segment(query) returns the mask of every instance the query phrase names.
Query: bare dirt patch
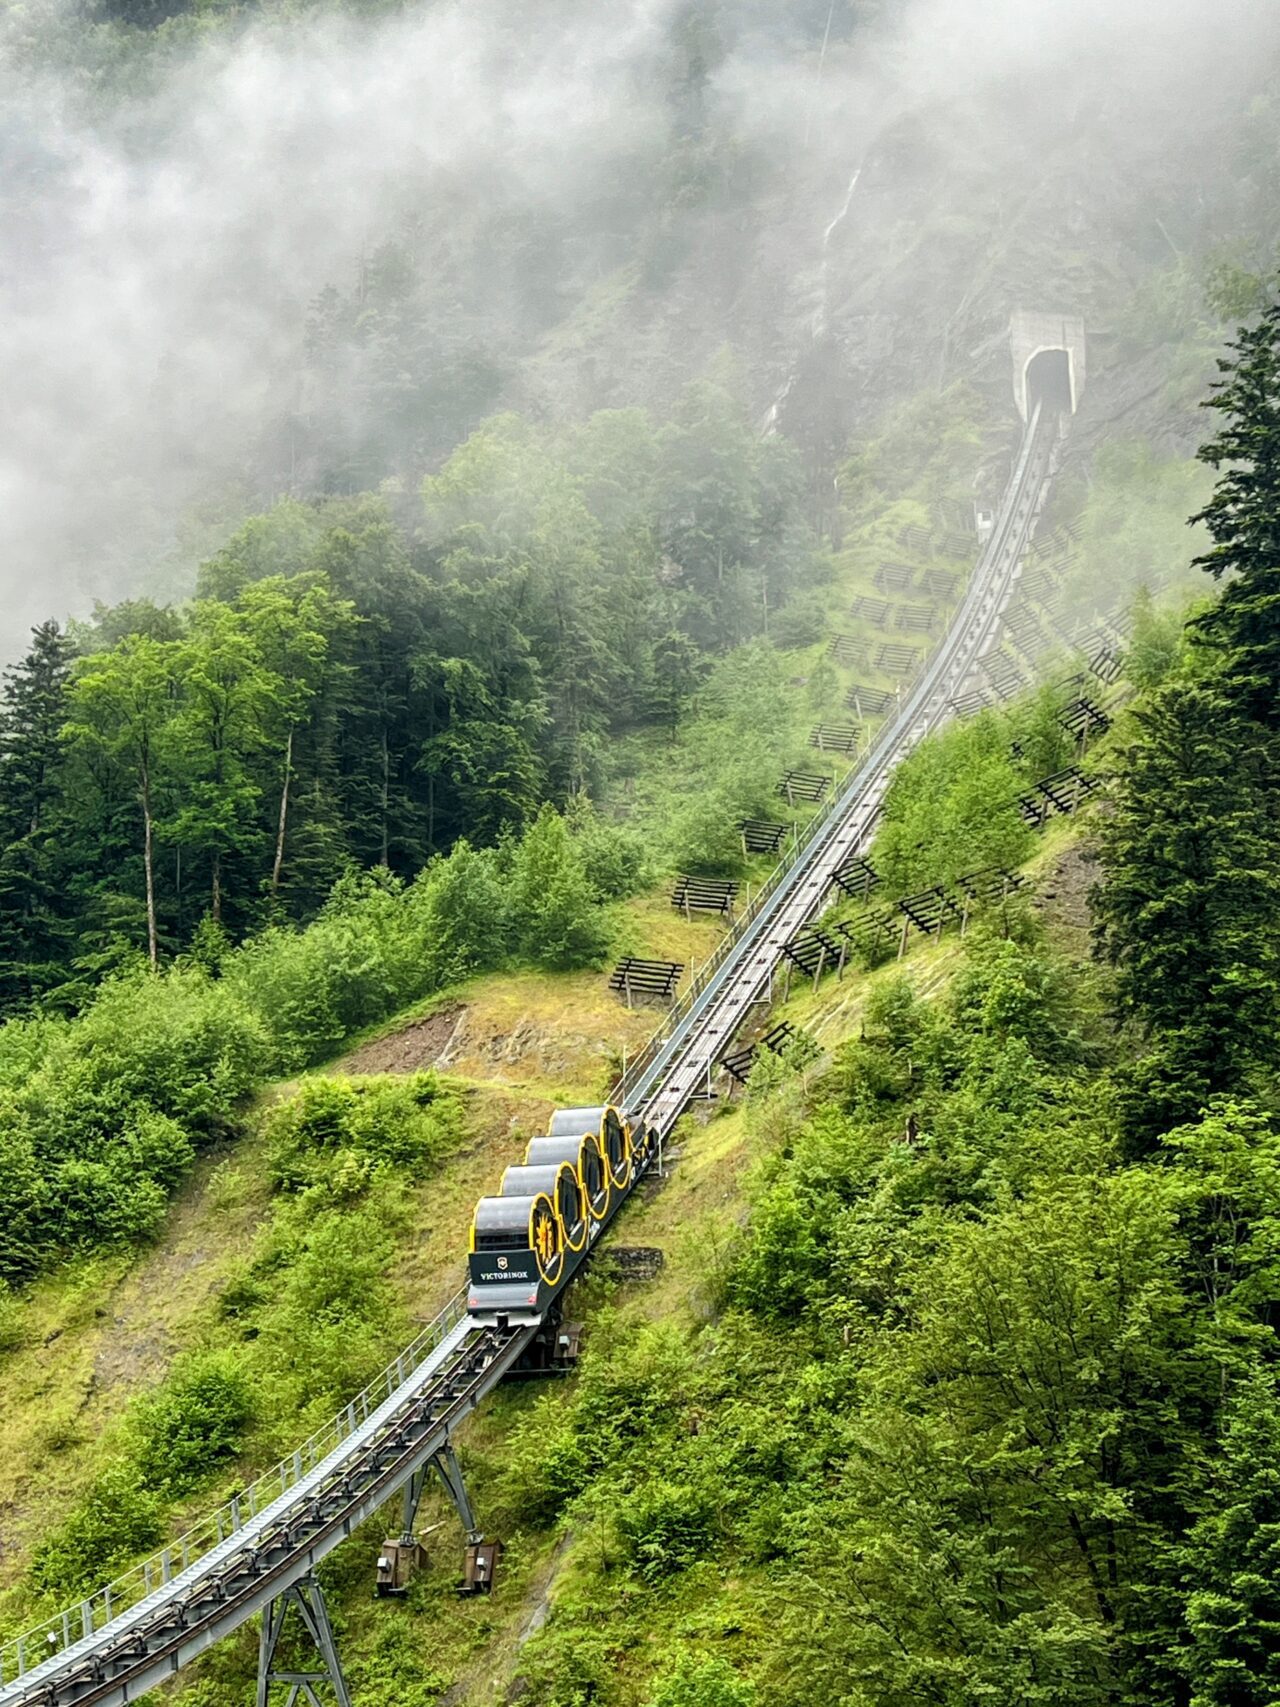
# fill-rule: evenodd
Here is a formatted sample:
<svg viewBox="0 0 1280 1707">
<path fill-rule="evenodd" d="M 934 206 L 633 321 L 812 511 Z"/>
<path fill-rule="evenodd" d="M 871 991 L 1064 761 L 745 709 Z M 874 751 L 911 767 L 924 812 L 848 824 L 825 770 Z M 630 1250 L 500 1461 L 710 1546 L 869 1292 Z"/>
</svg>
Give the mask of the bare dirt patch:
<svg viewBox="0 0 1280 1707">
<path fill-rule="evenodd" d="M 442 1008 L 394 1033 L 361 1046 L 341 1061 L 341 1070 L 353 1074 L 413 1073 L 434 1065 L 449 1044 L 465 1010 L 460 1004 Z"/>
<path fill-rule="evenodd" d="M 1097 848 L 1086 840 L 1071 842 L 1038 876 L 1033 904 L 1052 934 L 1074 951 L 1087 955 L 1092 921 L 1089 893 L 1102 877 Z"/>
</svg>

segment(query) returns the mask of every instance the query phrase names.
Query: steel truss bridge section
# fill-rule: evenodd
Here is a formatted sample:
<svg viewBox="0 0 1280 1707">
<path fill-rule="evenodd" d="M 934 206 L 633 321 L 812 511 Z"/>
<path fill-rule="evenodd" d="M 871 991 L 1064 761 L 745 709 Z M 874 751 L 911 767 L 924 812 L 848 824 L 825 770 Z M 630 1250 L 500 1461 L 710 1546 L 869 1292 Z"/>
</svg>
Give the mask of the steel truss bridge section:
<svg viewBox="0 0 1280 1707">
<path fill-rule="evenodd" d="M 983 656 L 998 643 L 1001 619 L 1013 595 L 1018 573 L 1058 464 L 1062 431 L 1061 418 L 1038 407 L 1027 427 L 994 527 L 951 625 L 901 707 L 824 812 L 810 822 L 806 832 L 716 951 L 638 1060 L 630 1066 L 611 1094 L 618 1105 L 641 1109 L 664 1136 L 692 1097 L 710 1088 L 713 1067 L 770 983 L 786 943 L 821 910 L 834 877 L 845 861 L 866 852 L 893 771 L 927 733 L 953 716 L 952 701 Z"/>
<path fill-rule="evenodd" d="M 509 1371 L 537 1333 L 537 1324 L 501 1328 L 475 1325 L 466 1314 L 465 1288 L 434 1323 L 325 1429 L 190 1533 L 109 1586 L 0 1648 L 0 1707 L 126 1707 L 256 1614 L 265 1613 L 258 1701 L 276 1679 L 315 1700 L 311 1686 L 326 1676 L 340 1703 L 346 1693 L 313 1574 L 317 1562 L 401 1491 L 415 1505 L 427 1469 L 435 1463 L 469 1530 L 473 1523 L 450 1444 L 456 1426 Z M 1038 410 L 1028 424 L 997 522 L 950 628 L 904 703 L 824 813 L 815 819 L 611 1096 L 614 1103 L 647 1116 L 664 1135 L 703 1084 L 769 981 L 786 942 L 820 910 L 838 867 L 866 849 L 893 767 L 950 714 L 952 698 L 993 643 L 1057 463 L 1061 423 Z M 326 1672 L 294 1675 L 273 1669 L 275 1645 L 287 1607 L 294 1605 L 316 1641 Z"/>
<path fill-rule="evenodd" d="M 536 1329 L 476 1327 L 466 1314 L 464 1291 L 416 1344 L 435 1338 L 410 1374 L 403 1370 L 413 1346 L 317 1439 L 330 1449 L 307 1469 L 305 1447 L 262 1480 L 274 1494 L 265 1505 L 244 1495 L 217 1513 L 216 1532 L 228 1531 L 182 1569 L 182 1557 L 199 1547 L 208 1525 L 166 1550 L 162 1569 L 148 1560 L 140 1599 L 118 1611 L 118 1603 L 129 1591 L 129 1578 L 100 1594 L 2 1650 L 10 1683 L 0 1687 L 2 1707 L 119 1707 L 137 1700 L 229 1632 L 277 1602 L 281 1619 L 292 1590 L 308 1583 L 316 1564 L 436 1459 L 447 1483 L 455 1467 L 450 1448 L 452 1432 L 514 1364 Z"/>
</svg>

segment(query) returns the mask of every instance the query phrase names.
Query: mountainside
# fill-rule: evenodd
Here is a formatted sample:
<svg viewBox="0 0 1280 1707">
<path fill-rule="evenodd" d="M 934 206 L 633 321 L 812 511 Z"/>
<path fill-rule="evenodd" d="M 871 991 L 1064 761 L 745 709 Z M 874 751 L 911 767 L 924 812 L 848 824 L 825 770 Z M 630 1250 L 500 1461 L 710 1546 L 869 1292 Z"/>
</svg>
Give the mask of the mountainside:
<svg viewBox="0 0 1280 1707">
<path fill-rule="evenodd" d="M 384 1509 L 318 1567 L 356 1707 L 1273 1707 L 1280 1694 L 1277 1563 L 1280 861 L 1280 309 L 1276 305 L 1279 14 L 1264 4 L 828 0 L 345 6 L 45 0 L 0 11 L 0 360 L 15 377 L 1 467 L 0 702 L 0 1649 L 154 1552 L 328 1423 L 455 1295 L 475 1208 L 559 1107 L 598 1104 L 663 1016 L 615 970 L 626 955 L 666 963 L 677 996 L 720 951 L 726 930 L 897 718 L 958 610 L 1022 441 L 1012 316 L 1064 321 L 1041 429 L 1063 410 L 1051 491 L 987 647 L 892 775 L 865 860 L 844 868 L 750 1010 L 565 1303 L 582 1351 L 566 1379 L 503 1383 L 458 1433 L 479 1527 L 506 1544 L 493 1594 L 459 1599 L 457 1514 L 433 1484 L 417 1520 L 425 1552 L 403 1598 L 374 1598 L 374 1562 L 401 1509 Z M 255 1696 L 256 1620 L 156 1691 L 189 1707 L 235 1707 Z M 720 914 L 689 904 L 687 879 L 728 886 Z M 313 1663 L 297 1628 L 284 1660 Z"/>
<path fill-rule="evenodd" d="M 13 654 L 25 623 L 124 590 L 189 591 L 195 567 L 245 515 L 275 499 L 416 483 L 486 416 L 505 407 L 570 421 L 599 408 L 646 406 L 661 415 L 726 344 L 738 352 L 753 417 L 783 398 L 779 421 L 826 480 L 849 442 L 879 431 L 885 411 L 921 387 L 980 377 L 994 410 L 1008 418 L 1009 385 L 998 340 L 1011 307 L 1081 313 L 1103 344 L 1091 364 L 1103 414 L 1144 433 L 1195 404 L 1219 331 L 1202 327 L 1205 270 L 1267 267 L 1278 237 L 1268 179 L 1276 144 L 1271 13 L 1236 0 L 1222 17 L 1188 4 L 1155 21 L 1141 8 L 1039 9 L 1030 23 L 1012 6 L 971 24 L 959 0 L 930 0 L 898 16 L 866 3 L 766 8 L 737 4 L 523 9 L 518 26 L 496 8 L 433 6 L 367 16 L 180 9 L 153 34 L 150 13 L 11 9 L 4 42 L 14 104 L 3 219 L 26 266 L 9 277 L 8 356 L 28 381 L 6 468 L 6 557 L 24 594 L 6 635 Z M 1154 380 L 1176 394 L 1131 412 Z"/>
</svg>

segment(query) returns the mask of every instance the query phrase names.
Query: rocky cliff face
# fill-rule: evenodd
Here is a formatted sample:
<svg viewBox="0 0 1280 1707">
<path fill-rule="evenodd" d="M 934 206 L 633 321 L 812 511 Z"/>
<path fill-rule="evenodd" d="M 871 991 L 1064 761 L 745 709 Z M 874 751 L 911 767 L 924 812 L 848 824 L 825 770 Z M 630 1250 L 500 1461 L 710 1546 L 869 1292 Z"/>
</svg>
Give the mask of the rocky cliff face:
<svg viewBox="0 0 1280 1707">
<path fill-rule="evenodd" d="M 739 352 L 759 419 L 795 438 L 812 460 L 831 459 L 842 444 L 873 430 L 887 406 L 960 377 L 980 387 L 996 420 L 1013 414 L 1006 327 L 1016 307 L 1082 314 L 1090 337 L 1090 379 L 1076 438 L 1085 447 L 1116 430 L 1183 454 L 1199 440 L 1196 410 L 1226 325 L 1206 304 L 1203 286 L 1214 255 L 1267 253 L 1280 228 L 1266 185 L 1280 132 L 1280 113 L 1269 97 L 1275 44 L 1250 56 L 1227 30 L 1215 53 L 1162 51 L 1121 64 L 1084 36 L 1073 59 L 1028 70 L 988 69 L 980 33 L 949 88 L 884 100 L 880 119 L 859 108 L 858 48 L 851 45 L 843 68 L 849 99 L 832 98 L 819 136 L 778 133 L 770 146 L 745 141 L 722 113 L 692 143 L 684 206 L 670 209 L 639 242 L 647 257 L 582 302 L 523 368 L 520 391 L 544 407 L 574 409 L 643 400 L 663 407 L 690 372 L 728 342 Z"/>
</svg>

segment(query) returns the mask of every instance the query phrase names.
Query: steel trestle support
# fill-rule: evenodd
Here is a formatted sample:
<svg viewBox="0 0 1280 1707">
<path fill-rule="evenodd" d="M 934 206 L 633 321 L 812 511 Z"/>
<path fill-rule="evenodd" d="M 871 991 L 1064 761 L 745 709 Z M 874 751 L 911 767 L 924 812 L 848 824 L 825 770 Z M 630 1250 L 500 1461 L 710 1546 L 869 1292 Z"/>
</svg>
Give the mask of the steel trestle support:
<svg viewBox="0 0 1280 1707">
<path fill-rule="evenodd" d="M 300 1699 L 317 1707 L 325 1707 L 325 1698 L 317 1690 L 331 1689 L 339 1707 L 351 1707 L 351 1700 L 338 1656 L 334 1636 L 320 1584 L 314 1575 L 308 1575 L 289 1585 L 265 1607 L 262 1616 L 256 1698 L 256 1707 L 268 1707 L 274 1685 L 285 1686 L 289 1691 L 283 1707 L 293 1707 Z M 291 1606 L 295 1609 L 322 1662 L 322 1670 L 304 1672 L 275 1669 L 276 1654 Z"/>
<path fill-rule="evenodd" d="M 414 1537 L 418 1508 L 427 1482 L 433 1469 L 437 1472 L 446 1492 L 455 1508 L 469 1544 L 481 1540 L 482 1532 L 476 1523 L 461 1469 L 451 1440 L 446 1439 L 444 1445 L 415 1471 L 404 1487 L 401 1532 L 402 1540 L 411 1541 Z"/>
<path fill-rule="evenodd" d="M 461 1469 L 450 1440 L 446 1440 L 442 1449 L 434 1455 L 422 1474 L 434 1465 L 457 1512 L 469 1544 L 478 1543 L 482 1538 L 482 1532 L 477 1525 L 467 1492 Z M 409 1490 L 406 1488 L 406 1510 Z"/>
</svg>

